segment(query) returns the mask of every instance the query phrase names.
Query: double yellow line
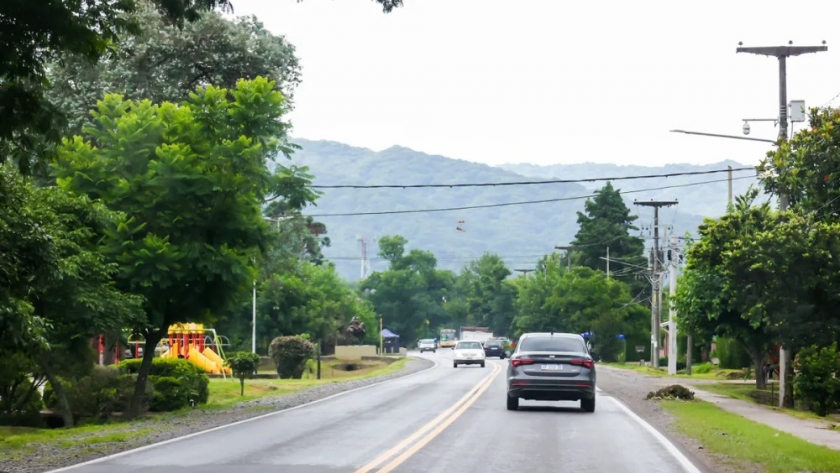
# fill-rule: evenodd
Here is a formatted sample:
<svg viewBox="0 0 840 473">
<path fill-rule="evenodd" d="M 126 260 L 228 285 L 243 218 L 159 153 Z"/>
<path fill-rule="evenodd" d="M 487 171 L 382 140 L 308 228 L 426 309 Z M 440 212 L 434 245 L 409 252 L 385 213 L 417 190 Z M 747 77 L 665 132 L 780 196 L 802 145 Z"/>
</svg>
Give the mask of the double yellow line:
<svg viewBox="0 0 840 473">
<path fill-rule="evenodd" d="M 355 471 L 354 473 L 367 473 L 373 470 L 379 465 L 392 458 L 392 460 L 377 470 L 377 473 L 389 473 L 421 449 L 435 438 L 465 412 L 489 387 L 501 371 L 500 365 L 491 364 L 492 372 L 453 405 L 444 411 L 435 418 L 408 437 L 367 464 Z M 427 434 L 414 444 L 413 442 L 425 434 Z"/>
</svg>

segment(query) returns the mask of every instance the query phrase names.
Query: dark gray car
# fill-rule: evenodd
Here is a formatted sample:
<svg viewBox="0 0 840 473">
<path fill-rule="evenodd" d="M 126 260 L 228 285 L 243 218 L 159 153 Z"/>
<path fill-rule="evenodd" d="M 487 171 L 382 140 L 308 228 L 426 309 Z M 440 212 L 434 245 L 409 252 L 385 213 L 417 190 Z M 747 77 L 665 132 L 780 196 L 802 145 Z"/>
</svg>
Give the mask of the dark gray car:
<svg viewBox="0 0 840 473">
<path fill-rule="evenodd" d="M 595 397 L 596 373 L 594 362 L 584 339 L 580 335 L 563 333 L 528 333 L 521 336 L 510 358 L 507 373 L 507 410 L 518 410 L 520 399 L 546 401 L 581 401 L 582 411 L 595 412 Z"/>
</svg>

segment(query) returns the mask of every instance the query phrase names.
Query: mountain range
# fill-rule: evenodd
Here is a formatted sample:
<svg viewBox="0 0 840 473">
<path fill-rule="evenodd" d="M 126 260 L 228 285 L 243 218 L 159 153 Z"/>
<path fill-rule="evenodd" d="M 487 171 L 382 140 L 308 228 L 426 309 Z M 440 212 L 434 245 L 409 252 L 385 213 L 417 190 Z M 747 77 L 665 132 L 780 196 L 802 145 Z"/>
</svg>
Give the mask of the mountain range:
<svg viewBox="0 0 840 473">
<path fill-rule="evenodd" d="M 324 195 L 306 212 L 325 224 L 332 244 L 324 252 L 346 280 L 359 280 L 361 271 L 362 238 L 366 239 L 371 271 L 384 270 L 388 266 L 377 254 L 376 237 L 398 234 L 408 239 L 408 247 L 432 251 L 438 259 L 439 267 L 458 271 L 471 260 L 487 252 L 498 253 L 512 269 L 531 269 L 542 255 L 552 252 L 555 245 L 569 245 L 577 231 L 577 212 L 582 211 L 586 197 L 606 184 L 605 178 L 667 174 L 745 168 L 752 166 L 729 160 L 707 165 L 673 164 L 659 167 L 590 163 L 565 165 L 508 164 L 493 166 L 419 152 L 403 147 L 395 146 L 378 152 L 335 142 L 294 139 L 302 148 L 293 155 L 293 164 L 309 166 L 317 185 L 395 185 L 485 183 L 483 187 L 367 188 L 320 189 Z M 652 242 L 653 208 L 634 205 L 634 201 L 676 200 L 679 204 L 660 209 L 660 233 L 695 234 L 704 217 L 716 217 L 725 212 L 728 197 L 727 172 L 637 179 L 616 179 L 612 181 L 638 219 L 639 235 Z M 754 170 L 733 171 L 733 195 L 742 194 L 757 181 Z M 589 180 L 585 182 L 495 186 L 491 183 L 555 180 Z"/>
</svg>

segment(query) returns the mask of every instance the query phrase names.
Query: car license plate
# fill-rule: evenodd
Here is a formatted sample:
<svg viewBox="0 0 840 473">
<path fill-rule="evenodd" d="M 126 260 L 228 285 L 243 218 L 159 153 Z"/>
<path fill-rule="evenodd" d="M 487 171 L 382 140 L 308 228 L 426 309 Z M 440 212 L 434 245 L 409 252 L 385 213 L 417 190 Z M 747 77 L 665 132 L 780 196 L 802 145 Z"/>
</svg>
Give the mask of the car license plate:
<svg viewBox="0 0 840 473">
<path fill-rule="evenodd" d="M 556 364 L 544 364 L 540 366 L 542 370 L 562 370 L 562 365 Z"/>
</svg>

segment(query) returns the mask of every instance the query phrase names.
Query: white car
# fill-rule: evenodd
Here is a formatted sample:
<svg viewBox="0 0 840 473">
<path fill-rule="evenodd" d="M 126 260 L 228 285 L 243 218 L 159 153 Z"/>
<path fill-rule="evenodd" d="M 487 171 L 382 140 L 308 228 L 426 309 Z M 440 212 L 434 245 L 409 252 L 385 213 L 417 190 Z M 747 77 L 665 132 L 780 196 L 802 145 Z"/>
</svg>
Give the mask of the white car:
<svg viewBox="0 0 840 473">
<path fill-rule="evenodd" d="M 458 341 L 454 349 L 454 354 L 453 367 L 456 368 L 462 364 L 479 364 L 483 369 L 485 366 L 485 353 L 482 344 L 477 341 Z"/>
<path fill-rule="evenodd" d="M 436 345 L 434 339 L 424 339 L 419 341 L 417 346 L 419 351 L 422 353 L 426 351 L 432 351 L 434 354 L 436 351 Z"/>
</svg>

